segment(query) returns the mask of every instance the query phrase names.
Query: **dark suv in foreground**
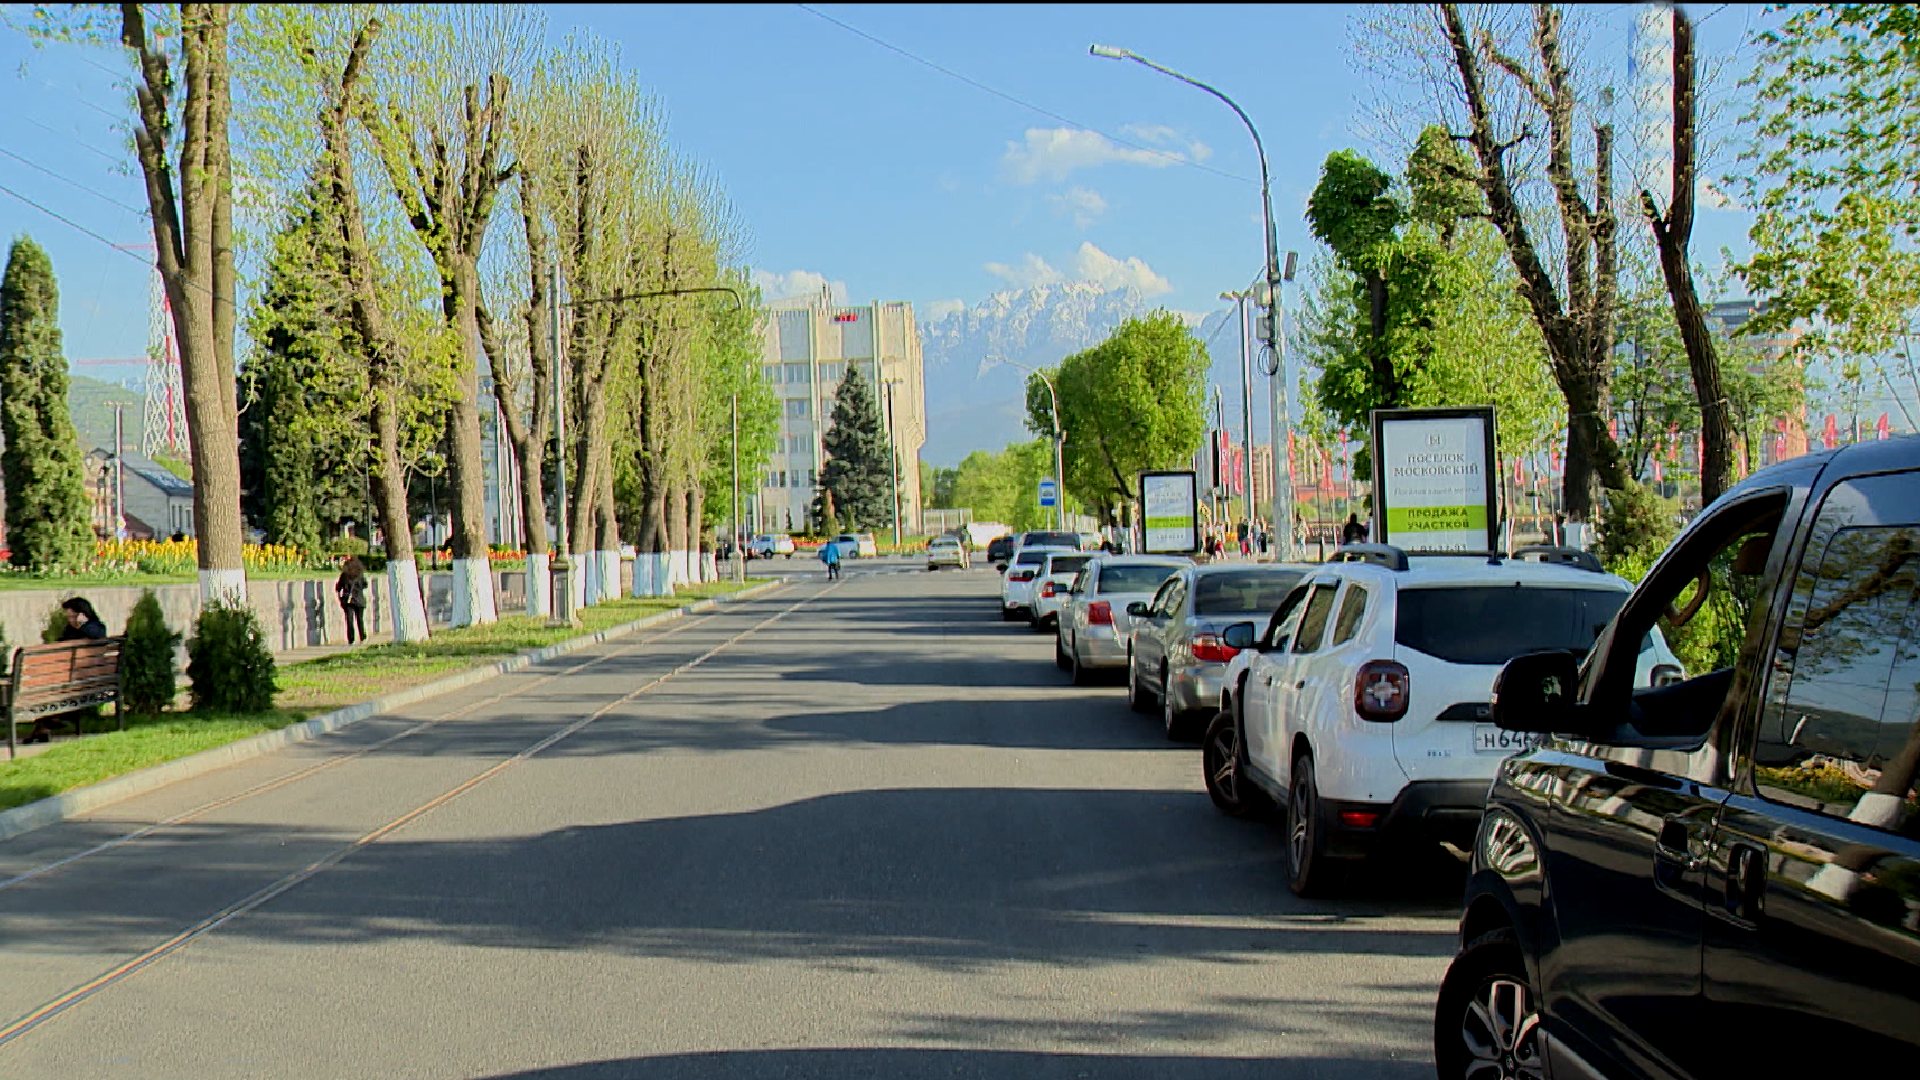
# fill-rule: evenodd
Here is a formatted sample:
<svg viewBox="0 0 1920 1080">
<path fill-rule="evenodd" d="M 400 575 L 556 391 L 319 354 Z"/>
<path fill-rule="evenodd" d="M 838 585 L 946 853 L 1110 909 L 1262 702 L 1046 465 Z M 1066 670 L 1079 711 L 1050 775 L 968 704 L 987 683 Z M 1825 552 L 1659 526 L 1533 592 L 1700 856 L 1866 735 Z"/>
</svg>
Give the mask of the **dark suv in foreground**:
<svg viewBox="0 0 1920 1080">
<path fill-rule="evenodd" d="M 1657 1078 L 1861 1076 L 1906 1073 L 1920 1061 L 1920 805 L 1913 788 L 1920 761 L 1920 438 L 1865 443 L 1768 467 L 1714 502 L 1663 555 L 1586 655 L 1541 651 L 1510 660 L 1496 684 L 1493 721 L 1542 741 L 1502 764 L 1476 835 L 1458 952 L 1438 997 L 1434 1051 L 1442 1078 Z M 1632 687 L 1639 642 L 1657 624 L 1696 676 L 1655 690 Z"/>
</svg>

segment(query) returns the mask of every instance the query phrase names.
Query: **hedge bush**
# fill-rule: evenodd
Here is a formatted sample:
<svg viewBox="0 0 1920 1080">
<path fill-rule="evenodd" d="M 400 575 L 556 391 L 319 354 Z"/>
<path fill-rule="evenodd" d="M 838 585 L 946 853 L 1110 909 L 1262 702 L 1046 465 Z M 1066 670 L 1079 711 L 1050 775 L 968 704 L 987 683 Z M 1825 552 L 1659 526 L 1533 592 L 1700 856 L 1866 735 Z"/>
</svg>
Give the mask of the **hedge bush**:
<svg viewBox="0 0 1920 1080">
<path fill-rule="evenodd" d="M 153 590 L 145 589 L 129 616 L 124 634 L 125 642 L 122 650 L 123 702 L 128 711 L 138 715 L 158 714 L 171 706 L 178 691 L 175 652 L 183 636 L 167 627 L 161 606 Z"/>
<path fill-rule="evenodd" d="M 54 643 L 60 641 L 62 636 L 69 627 L 64 602 L 56 604 L 48 614 L 41 633 L 41 643 Z"/>
<path fill-rule="evenodd" d="M 222 713 L 256 713 L 271 710 L 276 690 L 275 665 L 259 620 L 250 606 L 221 601 L 203 608 L 196 621 L 193 636 L 188 642 L 189 666 L 193 707 L 196 711 Z"/>
</svg>

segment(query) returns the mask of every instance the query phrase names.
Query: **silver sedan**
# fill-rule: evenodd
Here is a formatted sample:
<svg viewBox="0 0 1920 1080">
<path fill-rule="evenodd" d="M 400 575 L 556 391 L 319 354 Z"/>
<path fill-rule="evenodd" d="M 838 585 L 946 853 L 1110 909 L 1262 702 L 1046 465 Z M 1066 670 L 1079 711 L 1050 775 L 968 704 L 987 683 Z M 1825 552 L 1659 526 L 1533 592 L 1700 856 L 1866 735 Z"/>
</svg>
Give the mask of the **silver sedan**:
<svg viewBox="0 0 1920 1080">
<path fill-rule="evenodd" d="M 1252 620 L 1264 622 L 1296 583 L 1315 567 L 1303 565 L 1230 563 L 1191 567 L 1170 577 L 1148 601 L 1135 601 L 1127 608 L 1135 623 L 1127 649 L 1129 704 L 1137 713 L 1159 710 L 1169 739 L 1185 739 L 1199 720 L 1216 710 L 1226 665 L 1238 651 L 1221 641 L 1220 631 L 1235 622 Z"/>
<path fill-rule="evenodd" d="M 1125 610 L 1129 603 L 1148 599 L 1169 576 L 1193 565 L 1192 560 L 1180 556 L 1103 555 L 1092 558 L 1075 578 L 1059 614 L 1056 630 L 1056 665 L 1072 672 L 1075 685 L 1087 685 L 1096 669 L 1117 669 L 1126 665 L 1126 640 L 1134 622 Z"/>
</svg>

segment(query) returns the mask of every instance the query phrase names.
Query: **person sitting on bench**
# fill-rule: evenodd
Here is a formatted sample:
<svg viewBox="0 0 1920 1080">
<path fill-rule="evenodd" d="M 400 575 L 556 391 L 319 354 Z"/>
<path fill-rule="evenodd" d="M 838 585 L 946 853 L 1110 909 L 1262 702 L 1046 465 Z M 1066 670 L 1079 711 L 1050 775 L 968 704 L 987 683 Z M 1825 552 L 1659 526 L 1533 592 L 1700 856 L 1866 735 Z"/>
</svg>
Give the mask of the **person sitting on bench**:
<svg viewBox="0 0 1920 1080">
<path fill-rule="evenodd" d="M 64 601 L 63 606 L 68 625 L 62 632 L 58 641 L 82 640 L 101 640 L 108 636 L 106 627 L 89 601 L 77 596 Z M 38 718 L 32 732 L 23 740 L 27 743 L 50 742 L 53 724 L 66 714 L 54 714 Z M 78 730 L 77 716 L 73 725 Z"/>
</svg>

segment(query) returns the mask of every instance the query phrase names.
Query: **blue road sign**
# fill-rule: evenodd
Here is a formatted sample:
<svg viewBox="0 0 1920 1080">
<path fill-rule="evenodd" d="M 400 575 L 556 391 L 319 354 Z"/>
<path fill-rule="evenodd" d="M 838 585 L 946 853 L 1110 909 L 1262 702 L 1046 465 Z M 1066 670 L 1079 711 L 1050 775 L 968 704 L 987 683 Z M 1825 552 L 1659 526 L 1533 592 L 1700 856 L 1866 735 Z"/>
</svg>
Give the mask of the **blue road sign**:
<svg viewBox="0 0 1920 1080">
<path fill-rule="evenodd" d="M 1058 505 L 1058 486 L 1055 480 L 1048 478 L 1044 478 L 1039 481 L 1038 490 L 1039 506 L 1049 508 Z"/>
</svg>

